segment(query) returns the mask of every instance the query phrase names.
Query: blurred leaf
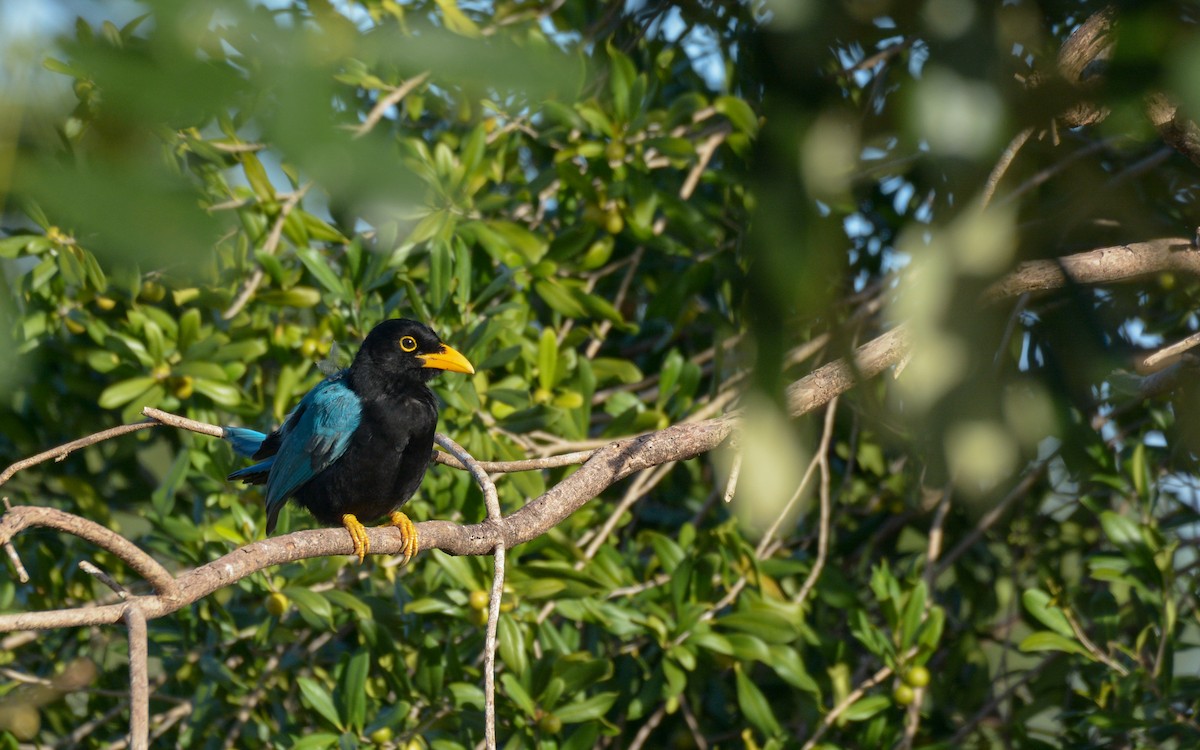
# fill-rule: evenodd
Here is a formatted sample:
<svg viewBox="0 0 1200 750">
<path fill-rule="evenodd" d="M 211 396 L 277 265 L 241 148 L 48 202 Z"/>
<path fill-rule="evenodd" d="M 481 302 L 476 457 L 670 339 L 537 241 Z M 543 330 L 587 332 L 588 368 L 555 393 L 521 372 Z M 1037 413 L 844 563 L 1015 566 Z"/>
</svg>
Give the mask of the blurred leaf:
<svg viewBox="0 0 1200 750">
<path fill-rule="evenodd" d="M 296 682 L 307 704 L 325 719 L 340 729 L 344 727 L 334 705 L 332 698 L 327 690 L 314 679 L 302 676 L 296 678 Z"/>
</svg>

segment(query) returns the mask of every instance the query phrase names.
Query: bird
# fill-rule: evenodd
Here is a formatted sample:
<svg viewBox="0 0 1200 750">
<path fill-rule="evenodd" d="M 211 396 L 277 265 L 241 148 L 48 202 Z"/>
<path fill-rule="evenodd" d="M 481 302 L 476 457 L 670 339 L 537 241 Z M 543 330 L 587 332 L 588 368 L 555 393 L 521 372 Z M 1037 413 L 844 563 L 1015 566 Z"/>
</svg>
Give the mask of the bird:
<svg viewBox="0 0 1200 750">
<path fill-rule="evenodd" d="M 442 342 L 432 328 L 418 321 L 396 317 L 380 323 L 368 333 L 350 366 L 330 375 L 313 387 L 270 435 L 244 427 L 223 427 L 223 436 L 238 454 L 258 462 L 228 474 L 228 481 L 240 480 L 247 485 L 265 485 L 266 533 L 272 534 L 280 511 L 289 498 L 306 508 L 322 525 L 346 527 L 361 565 L 370 547 L 363 522 L 386 517 L 386 524 L 400 528 L 404 564 L 418 551 L 416 526 L 399 509 L 416 492 L 431 461 L 439 403 L 427 383 L 441 371 L 474 374 L 474 368 L 464 355 Z"/>
</svg>

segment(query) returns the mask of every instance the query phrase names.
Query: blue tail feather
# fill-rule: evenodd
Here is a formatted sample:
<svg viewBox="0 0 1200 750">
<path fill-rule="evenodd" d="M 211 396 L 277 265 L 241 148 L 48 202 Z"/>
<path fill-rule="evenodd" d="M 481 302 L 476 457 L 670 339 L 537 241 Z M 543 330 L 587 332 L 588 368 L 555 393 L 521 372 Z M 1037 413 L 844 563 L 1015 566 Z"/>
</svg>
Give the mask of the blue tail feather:
<svg viewBox="0 0 1200 750">
<path fill-rule="evenodd" d="M 243 468 L 230 473 L 227 478 L 229 480 L 241 480 L 248 484 L 261 484 L 266 482 L 275 459 L 272 457 L 264 461 Z"/>
<path fill-rule="evenodd" d="M 235 452 L 243 456 L 250 457 L 256 453 L 267 436 L 263 433 L 252 429 L 237 427 L 224 427 L 224 438 L 230 442 Z"/>
</svg>

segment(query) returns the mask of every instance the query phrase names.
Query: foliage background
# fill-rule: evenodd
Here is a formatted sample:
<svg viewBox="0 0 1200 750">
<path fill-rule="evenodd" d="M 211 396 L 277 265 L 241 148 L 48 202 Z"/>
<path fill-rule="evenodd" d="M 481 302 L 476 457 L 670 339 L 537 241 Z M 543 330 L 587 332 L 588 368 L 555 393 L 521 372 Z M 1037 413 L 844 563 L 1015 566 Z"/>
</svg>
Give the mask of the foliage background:
<svg viewBox="0 0 1200 750">
<path fill-rule="evenodd" d="M 1052 80 L 1058 46 L 1098 3 L 732 3 L 471 2 L 226 3 L 51 6 L 49 25 L 83 14 L 59 39 L 9 33 L 0 110 L 4 346 L 1 453 L 13 460 L 159 407 L 211 422 L 272 427 L 321 375 L 317 359 L 343 362 L 375 322 L 400 313 L 429 321 L 477 365 L 475 378 L 441 378 L 442 429 L 484 460 L 544 455 L 720 412 L 745 388 L 744 462 L 734 503 L 722 504 L 729 455 L 648 471 L 586 506 L 546 536 L 512 551 L 500 638 L 500 736 L 510 747 L 749 746 L 1191 747 L 1196 741 L 1195 488 L 1186 384 L 1170 398 L 1137 396 L 1126 355 L 1194 331 L 1193 280 L 1171 277 L 980 308 L 979 292 L 1018 261 L 1190 231 L 1196 166 L 1163 146 L 1141 112 L 1146 93 L 1163 89 L 1193 107 L 1200 51 L 1190 10 L 1167 2 L 1119 6 L 1119 44 L 1096 96 L 1110 113 L 1098 124 L 1051 130 L 1051 120 L 1078 95 Z M 319 559 L 250 578 L 150 627 L 156 743 L 184 747 L 472 747 L 482 738 L 481 615 L 489 561 L 430 553 L 403 570 L 386 560 Z M 192 567 L 262 535 L 258 497 L 223 480 L 238 463 L 222 442 L 159 429 L 108 443 L 17 477 L 3 489 L 12 502 L 60 506 L 116 529 L 171 566 Z M 7 635 L 0 650 L 0 746 L 110 746 L 123 736 L 124 633 L 107 628 Z M 901 377 L 872 380 L 840 401 L 828 434 L 833 511 L 828 561 L 807 598 L 800 593 L 817 560 L 818 521 L 811 499 L 769 533 L 819 443 L 820 419 L 783 420 L 782 385 L 902 320 L 913 326 L 914 354 Z M 17 540 L 35 584 L 0 581 L 0 612 L 77 606 L 109 595 L 75 565 L 85 558 L 129 582 L 119 562 L 75 541 L 43 532 Z M 410 509 L 417 519 L 480 520 L 483 503 L 467 475 L 435 467 Z M 988 213 L 977 210 L 988 176 L 1013 136 L 1034 127 Z M 503 507 L 515 510 L 565 473 L 507 475 L 499 484 Z M 280 531 L 309 523 L 293 512 Z"/>
</svg>

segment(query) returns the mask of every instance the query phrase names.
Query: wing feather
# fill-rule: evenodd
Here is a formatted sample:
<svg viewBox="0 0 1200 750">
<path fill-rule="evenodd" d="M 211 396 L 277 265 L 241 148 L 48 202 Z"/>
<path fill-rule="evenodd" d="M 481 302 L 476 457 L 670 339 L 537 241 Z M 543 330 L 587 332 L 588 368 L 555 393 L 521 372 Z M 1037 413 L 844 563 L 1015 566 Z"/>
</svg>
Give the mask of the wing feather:
<svg viewBox="0 0 1200 750">
<path fill-rule="evenodd" d="M 321 382 L 307 394 L 281 427 L 263 443 L 276 448 L 266 487 L 266 503 L 268 519 L 268 533 L 272 532 L 277 514 L 289 496 L 343 455 L 361 421 L 361 401 L 339 376 Z"/>
</svg>

